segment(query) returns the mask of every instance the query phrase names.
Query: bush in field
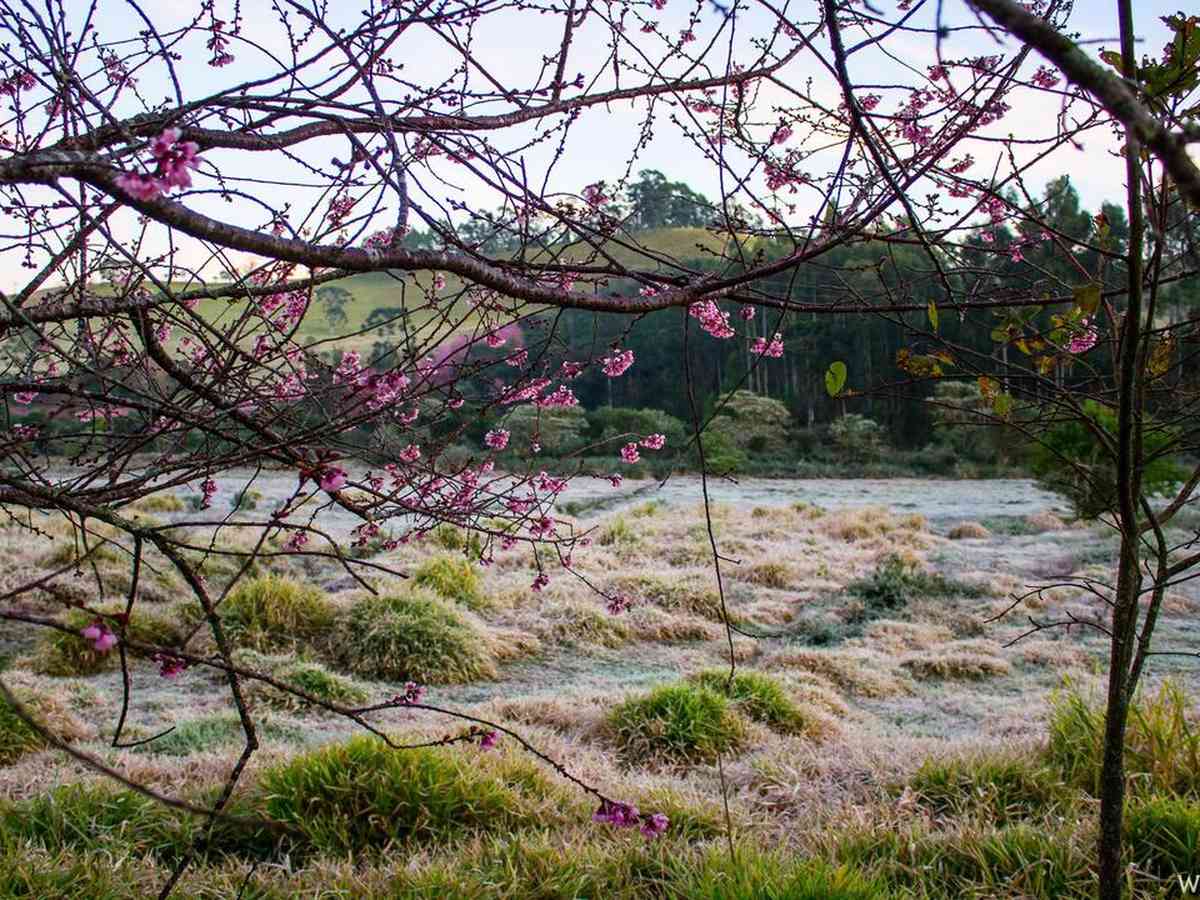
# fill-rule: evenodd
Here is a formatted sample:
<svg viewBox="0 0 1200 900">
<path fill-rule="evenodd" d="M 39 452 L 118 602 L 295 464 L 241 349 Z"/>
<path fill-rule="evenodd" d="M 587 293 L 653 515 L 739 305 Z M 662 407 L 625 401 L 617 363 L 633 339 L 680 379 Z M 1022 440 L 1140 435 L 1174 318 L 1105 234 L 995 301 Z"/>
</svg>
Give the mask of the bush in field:
<svg viewBox="0 0 1200 900">
<path fill-rule="evenodd" d="M 709 427 L 715 438 L 726 438 L 738 452 L 758 455 L 780 455 L 788 449 L 792 418 L 790 411 L 784 402 L 745 390 L 738 390 L 720 400 L 718 410 Z"/>
<path fill-rule="evenodd" d="M 523 405 L 515 408 L 501 420 L 500 426 L 509 432 L 508 451 L 520 454 L 528 454 L 531 443 L 536 440 L 544 453 L 559 456 L 574 452 L 585 445 L 588 425 L 586 414 L 580 407 L 551 407 L 541 408 L 534 405 Z"/>
<path fill-rule="evenodd" d="M 886 446 L 886 435 L 883 427 L 873 420 L 859 414 L 850 413 L 835 419 L 829 428 L 829 437 L 832 444 L 844 458 L 858 462 L 876 461 L 880 458 Z"/>
<path fill-rule="evenodd" d="M 334 652 L 341 667 L 365 677 L 435 684 L 461 683 L 494 676 L 496 672 L 493 656 L 486 635 L 445 600 L 419 589 L 363 596 L 338 623 Z"/>
<path fill-rule="evenodd" d="M 412 574 L 413 584 L 426 588 L 443 597 L 459 602 L 473 610 L 490 608 L 493 604 L 484 596 L 478 571 L 469 561 L 461 556 L 437 556 L 422 562 Z"/>
<path fill-rule="evenodd" d="M 1040 486 L 1066 496 L 1078 518 L 1092 518 L 1113 511 L 1117 503 L 1116 466 L 1092 428 L 1097 429 L 1115 439 L 1117 430 L 1117 417 L 1115 411 L 1093 400 L 1083 402 L 1083 412 L 1091 423 L 1091 427 L 1081 419 L 1064 422 L 1045 431 L 1032 453 L 1032 469 Z M 1143 491 L 1152 495 L 1166 492 L 1187 477 L 1187 470 L 1165 453 L 1178 437 L 1173 430 L 1147 423 L 1144 444 L 1146 463 L 1141 474 Z"/>
<path fill-rule="evenodd" d="M 684 422 L 662 410 L 649 408 L 639 409 L 606 406 L 598 408 L 587 413 L 589 441 L 616 441 L 619 437 L 625 442 L 653 434 L 663 434 L 666 439 L 665 447 L 668 452 L 681 448 L 690 436 L 690 430 Z"/>
<path fill-rule="evenodd" d="M 724 695 L 702 685 L 685 682 L 660 686 L 646 694 L 628 699 L 609 713 L 606 724 L 623 756 L 631 762 L 660 761 L 683 763 L 712 762 L 722 752 L 737 749 L 745 741 L 745 725 Z"/>
<path fill-rule="evenodd" d="M 336 608 L 321 589 L 279 576 L 269 575 L 243 581 L 232 590 L 218 608 L 219 615 L 232 640 L 242 646 L 257 649 L 284 648 L 314 641 L 327 634 L 336 617 Z"/>
</svg>

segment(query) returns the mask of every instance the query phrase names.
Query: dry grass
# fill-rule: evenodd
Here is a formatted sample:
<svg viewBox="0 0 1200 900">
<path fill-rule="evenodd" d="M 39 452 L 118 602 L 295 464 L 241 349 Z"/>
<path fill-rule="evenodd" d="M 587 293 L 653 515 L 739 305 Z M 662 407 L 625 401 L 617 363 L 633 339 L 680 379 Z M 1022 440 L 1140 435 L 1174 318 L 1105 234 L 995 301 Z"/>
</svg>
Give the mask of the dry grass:
<svg viewBox="0 0 1200 900">
<path fill-rule="evenodd" d="M 948 533 L 948 537 L 953 540 L 970 539 L 985 539 L 991 537 L 991 532 L 984 526 L 980 523 L 972 521 L 960 523 L 952 527 Z"/>
<path fill-rule="evenodd" d="M 838 688 L 850 694 L 867 698 L 887 698 L 911 693 L 911 686 L 903 675 L 893 671 L 884 657 L 869 651 L 786 650 L 769 657 L 764 664 L 767 668 L 798 670 L 822 676 Z"/>
</svg>

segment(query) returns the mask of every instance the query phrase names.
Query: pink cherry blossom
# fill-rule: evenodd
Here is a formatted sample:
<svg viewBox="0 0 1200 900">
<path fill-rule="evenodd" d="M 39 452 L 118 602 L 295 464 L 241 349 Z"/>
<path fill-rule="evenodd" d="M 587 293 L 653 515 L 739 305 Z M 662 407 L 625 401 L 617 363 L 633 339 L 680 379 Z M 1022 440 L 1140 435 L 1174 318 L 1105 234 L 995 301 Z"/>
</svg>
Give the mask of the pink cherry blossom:
<svg viewBox="0 0 1200 900">
<path fill-rule="evenodd" d="M 655 433 L 646 436 L 640 442 L 640 446 L 649 450 L 661 450 L 665 445 L 666 440 L 665 435 L 659 433 Z"/>
<path fill-rule="evenodd" d="M 332 493 L 339 490 L 346 485 L 348 476 L 347 472 L 339 466 L 330 466 L 323 469 L 319 477 L 319 484 L 322 490 Z"/>
<path fill-rule="evenodd" d="M 620 452 L 621 459 L 625 462 L 631 464 L 639 462 L 640 456 L 638 449 L 638 444 L 635 442 L 631 442 L 624 445 Z"/>
<path fill-rule="evenodd" d="M 143 201 L 149 201 L 155 199 L 165 192 L 163 183 L 159 179 L 135 173 L 123 173 L 115 179 L 117 186 L 136 199 Z"/>
<path fill-rule="evenodd" d="M 756 338 L 752 344 L 751 348 L 751 352 L 757 355 L 774 358 L 779 358 L 783 356 L 784 348 L 782 336 L 776 332 L 769 343 L 766 338 L 760 337 Z"/>
<path fill-rule="evenodd" d="M 630 350 L 614 350 L 612 354 L 603 358 L 602 372 L 609 377 L 619 377 L 633 365 L 634 359 L 634 353 Z"/>
<path fill-rule="evenodd" d="M 1091 323 L 1090 319 L 1085 319 L 1080 323 L 1083 327 L 1083 331 L 1075 335 L 1071 340 L 1068 346 L 1068 352 L 1075 354 L 1081 354 L 1086 352 L 1094 347 L 1098 340 L 1098 329 Z"/>
<path fill-rule="evenodd" d="M 640 829 L 641 833 L 648 839 L 656 838 L 666 832 L 669 823 L 669 819 L 664 813 L 656 813 L 651 816 L 643 820 Z"/>
<path fill-rule="evenodd" d="M 484 443 L 488 448 L 498 451 L 505 449 L 509 443 L 510 432 L 504 429 L 492 429 L 487 432 L 484 438 Z"/>
<path fill-rule="evenodd" d="M 483 749 L 489 749 L 495 747 L 499 741 L 499 735 L 495 730 L 491 730 L 484 733 L 480 739 L 479 746 Z"/>
<path fill-rule="evenodd" d="M 707 333 L 717 338 L 728 338 L 734 336 L 734 331 L 729 322 L 729 313 L 723 311 L 711 300 L 704 300 L 691 304 L 688 308 L 689 315 L 698 320 L 701 328 Z"/>
<path fill-rule="evenodd" d="M 535 578 L 531 585 L 531 590 L 535 592 L 540 592 L 549 582 L 549 577 L 544 572 L 540 572 Z"/>
</svg>

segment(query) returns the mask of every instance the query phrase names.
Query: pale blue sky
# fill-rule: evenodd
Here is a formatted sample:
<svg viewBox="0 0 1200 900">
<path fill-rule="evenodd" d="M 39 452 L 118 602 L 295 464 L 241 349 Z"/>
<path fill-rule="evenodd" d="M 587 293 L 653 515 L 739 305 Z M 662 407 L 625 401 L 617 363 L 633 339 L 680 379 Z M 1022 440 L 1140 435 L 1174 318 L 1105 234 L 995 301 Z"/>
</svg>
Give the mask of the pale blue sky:
<svg viewBox="0 0 1200 900">
<path fill-rule="evenodd" d="M 618 179 L 637 139 L 644 108 L 625 104 L 585 112 L 573 129 L 566 153 L 550 179 L 551 190 L 574 192 L 598 178 Z M 243 34 L 265 44 L 262 53 L 234 42 L 235 63 L 219 70 L 208 66 L 201 35 L 182 47 L 177 73 L 190 99 L 270 71 L 266 53 L 289 56 L 270 3 L 242 0 Z M 476 36 L 475 53 L 480 62 L 506 84 L 525 84 L 537 73 L 543 55 L 554 52 L 561 18 L 509 12 L 489 19 Z M 1117 145 L 1111 133 L 1095 131 L 1082 150 L 1063 149 L 1034 168 L 1030 186 L 1039 189 L 1046 179 L 1068 171 L 1087 205 L 1095 209 L 1102 199 L 1118 199 L 1123 190 L 1121 164 L 1110 155 Z M 659 103 L 656 137 L 644 147 L 634 168 L 657 168 L 714 198 L 720 193 L 716 169 L 667 122 L 673 110 Z M 405 39 L 392 55 L 413 80 L 428 84 L 449 73 L 454 54 L 425 31 Z M 495 198 L 458 168 L 449 165 L 438 167 L 446 184 L 423 178 L 415 199 L 428 206 L 449 196 L 475 206 L 493 206 Z M 1078 0 L 1071 24 L 1086 39 L 1116 44 L 1115 3 Z M 994 136 L 1040 130 L 1057 110 L 1037 107 L 1046 99 L 1027 95 L 1014 100 L 1014 111 L 991 131 Z M 142 25 L 122 0 L 101 0 L 96 26 L 101 40 L 135 36 Z M 610 79 L 599 29 L 578 32 L 568 73 L 601 71 Z M 1167 34 L 1157 17 L 1176 11 L 1172 3 L 1140 0 L 1136 11 L 1146 53 L 1158 54 Z M 850 69 L 856 81 L 886 83 L 905 79 L 897 63 L 878 56 L 854 58 Z M 186 22 L 196 4 L 162 0 L 150 0 L 143 6 L 165 32 Z M 920 70 L 935 61 L 933 40 L 910 36 L 893 45 L 902 61 Z M 210 153 L 205 156 L 228 177 L 255 176 L 266 157 Z M 737 16 L 735 47 L 745 50 L 747 39 L 769 33 L 767 19 L 755 8 Z M 801 85 L 809 74 L 818 78 L 813 92 L 836 104 L 836 86 L 807 61 L 788 69 L 789 83 Z M 949 38 L 943 50 L 950 57 L 996 52 L 994 43 L 980 36 Z M 173 93 L 163 70 L 141 72 L 138 86 L 149 101 L 165 100 Z M 553 148 L 549 145 L 529 148 L 520 155 L 531 183 L 541 180 Z M 680 0 L 670 0 L 660 19 L 665 33 L 677 34 L 695 7 Z M 331 156 L 346 157 L 346 142 L 330 139 L 303 151 L 312 164 L 326 164 Z M 25 273 L 11 252 L 0 263 L 0 287 L 13 288 Z M 946 2 L 947 25 L 966 25 L 975 19 L 961 0 Z M 272 161 L 270 173 L 302 183 L 312 181 L 300 166 Z M 355 22 L 367 4 L 340 3 L 334 28 Z M 717 29 L 721 19 L 703 4 L 697 45 Z M 973 147 L 978 171 L 987 171 L 1000 148 Z M 500 147 L 513 148 L 532 132 L 530 128 L 496 139 Z M 194 200 L 195 205 L 220 216 L 229 215 L 229 207 L 218 201 Z M 783 7 L 802 11 L 795 18 L 804 22 L 816 7 L 813 3 L 793 1 Z M 648 40 L 631 17 L 626 33 L 639 44 Z M 300 208 L 311 193 L 295 187 L 287 198 Z M 238 210 L 239 224 L 254 225 L 257 210 Z M 763 94 L 763 123 L 771 122 L 770 102 L 777 98 Z M 216 0 L 217 15 L 229 15 L 231 0 Z M 87 6 L 69 2 L 72 15 L 83 15 Z M 270 199 L 277 201 L 287 189 L 269 188 Z M 875 0 L 886 10 L 895 0 Z M 131 107 L 117 113 L 130 114 L 141 110 Z M 253 193 L 252 183 L 238 185 Z M 116 226 L 131 227 L 131 219 Z"/>
</svg>

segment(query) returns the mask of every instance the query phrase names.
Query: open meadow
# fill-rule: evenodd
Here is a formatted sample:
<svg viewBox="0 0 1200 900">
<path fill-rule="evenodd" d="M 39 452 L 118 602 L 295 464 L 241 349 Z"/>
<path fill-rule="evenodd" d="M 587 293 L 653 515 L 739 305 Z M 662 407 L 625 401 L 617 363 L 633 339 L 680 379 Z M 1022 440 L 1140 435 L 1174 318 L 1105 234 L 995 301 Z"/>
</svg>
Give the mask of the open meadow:
<svg viewBox="0 0 1200 900">
<path fill-rule="evenodd" d="M 1066 575 L 1110 579 L 1116 543 L 1099 523 L 1065 523 L 1054 499 L 1027 482 L 761 482 L 713 484 L 712 526 L 721 548 L 722 602 L 695 478 L 575 497 L 571 521 L 593 539 L 573 560 L 579 579 L 562 572 L 536 593 L 528 550 L 499 551 L 490 567 L 477 565 L 478 539 L 446 526 L 397 549 L 363 551 L 409 576 L 371 578 L 373 597 L 326 558 L 259 560 L 220 607 L 240 664 L 342 709 L 387 701 L 413 680 L 426 688 L 424 701 L 475 716 L 493 736 L 395 754 L 348 720 L 260 682 L 245 689 L 261 741 L 229 811 L 256 824 L 221 823 L 179 885 L 181 897 L 563 897 L 1090 897 L 1099 686 L 1104 638 L 1082 626 L 1019 638 L 1036 620 L 1106 620 L 1104 606 L 1076 587 L 1055 587 Z M 222 673 L 197 667 L 163 679 L 158 662 L 129 655 L 133 694 L 119 750 L 110 746 L 123 695 L 116 655 L 98 656 L 77 634 L 10 628 L 0 649 L 6 678 L 53 732 L 141 785 L 200 802 L 221 787 L 243 739 Z M 139 897 L 156 892 L 201 823 L 121 788 L 37 739 L 10 715 L 0 717 L 4 749 L 0 779 L 0 893 L 6 896 Z M 1200 822 L 1188 800 L 1200 787 L 1200 739 L 1192 717 L 1196 672 L 1164 656 L 1149 674 L 1130 739 L 1134 793 L 1130 827 L 1137 896 L 1160 897 L 1196 848 Z M 175 579 L 151 561 L 130 633 L 170 646 L 195 616 Z M 72 538 L 48 523 L 41 538 L 10 527 L 0 537 L 5 580 L 24 580 L 73 558 Z M 657 838 L 592 820 L 594 803 L 515 735 L 590 785 L 670 821 Z M 399 743 L 417 744 L 470 731 L 433 713 L 393 707 L 363 718 Z M 130 577 L 117 552 L 101 546 L 65 590 L 118 605 Z M 1165 602 L 1160 627 L 1164 647 L 1193 637 L 1200 595 L 1185 583 Z M 193 513 L 172 497 L 142 507 L 145 518 L 183 524 Z M 25 598 L 23 611 L 54 617 L 64 598 L 57 592 Z M 216 554 L 201 569 L 214 586 L 232 575 L 231 565 Z M 270 473 L 255 482 L 265 506 L 288 484 Z M 725 602 L 737 668 L 728 691 L 728 640 L 720 619 Z M 197 546 L 238 540 L 229 528 L 192 537 Z M 613 612 L 586 582 L 632 602 Z M 1044 584 L 1049 589 L 1001 617 L 1017 596 Z M 215 499 L 228 502 L 237 485 L 231 477 Z"/>
</svg>

